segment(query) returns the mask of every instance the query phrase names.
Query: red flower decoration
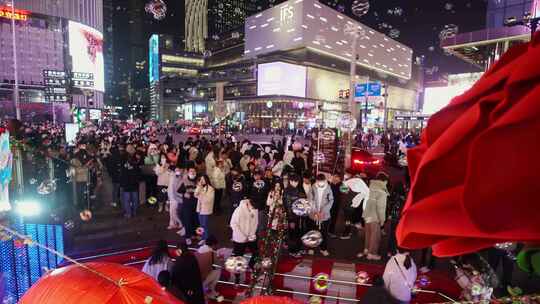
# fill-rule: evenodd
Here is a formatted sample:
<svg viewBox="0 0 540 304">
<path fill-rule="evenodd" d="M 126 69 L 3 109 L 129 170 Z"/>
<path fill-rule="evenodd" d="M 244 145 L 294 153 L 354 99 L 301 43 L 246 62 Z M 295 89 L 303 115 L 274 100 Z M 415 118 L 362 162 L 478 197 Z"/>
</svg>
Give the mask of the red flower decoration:
<svg viewBox="0 0 540 304">
<path fill-rule="evenodd" d="M 433 115 L 422 135 L 422 145 L 408 151 L 408 161 L 412 184 L 410 193 L 396 234 L 401 247 L 414 249 L 432 246 L 436 256 L 453 256 L 475 251 L 503 241 L 540 242 L 540 211 L 537 192 L 540 187 L 540 162 L 539 158 L 540 142 L 540 35 L 536 34 L 535 43 L 519 45 L 511 49 L 467 92 L 453 99 L 450 105 Z"/>
</svg>

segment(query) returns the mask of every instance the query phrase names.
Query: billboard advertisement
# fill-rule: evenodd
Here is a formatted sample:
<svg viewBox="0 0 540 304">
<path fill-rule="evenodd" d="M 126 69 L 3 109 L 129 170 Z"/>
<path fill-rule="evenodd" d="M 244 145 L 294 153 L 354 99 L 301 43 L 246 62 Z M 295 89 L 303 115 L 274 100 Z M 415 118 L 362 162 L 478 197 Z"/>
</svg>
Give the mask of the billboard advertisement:
<svg viewBox="0 0 540 304">
<path fill-rule="evenodd" d="M 151 84 L 159 80 L 159 35 L 155 34 L 154 34 L 150 37 L 149 42 L 149 80 L 150 84 Z"/>
<path fill-rule="evenodd" d="M 357 63 L 366 68 L 409 80 L 411 78 L 412 68 L 412 49 L 394 40 L 315 0 L 290 0 L 247 18 L 245 26 L 245 43 L 244 56 L 250 58 L 277 51 L 290 50 L 300 48 L 307 48 L 315 52 L 348 61 L 352 59 L 351 46 L 353 39 L 349 32 L 360 32 L 360 38 L 357 43 L 358 59 Z"/>
<path fill-rule="evenodd" d="M 257 96 L 280 95 L 299 97 L 306 98 L 306 88 L 307 68 L 304 66 L 290 64 L 282 62 L 273 62 L 271 63 L 259 64 L 257 72 Z"/>
<path fill-rule="evenodd" d="M 104 84 L 104 68 L 103 45 L 103 34 L 94 28 L 75 22 L 69 21 L 68 25 L 69 41 L 69 51 L 72 61 L 72 73 L 84 73 L 93 74 L 94 84 L 94 89 L 103 92 L 105 91 Z"/>
<path fill-rule="evenodd" d="M 368 92 L 368 96 L 381 96 L 382 87 L 381 83 L 377 82 L 372 82 L 368 84 L 366 83 L 360 83 L 356 84 L 355 91 L 355 97 L 365 97 L 366 95 L 366 89 Z"/>
<path fill-rule="evenodd" d="M 317 68 L 308 67 L 307 82 L 307 98 L 332 101 L 338 100 L 340 91 L 348 90 L 350 86 L 350 76 Z"/>
</svg>

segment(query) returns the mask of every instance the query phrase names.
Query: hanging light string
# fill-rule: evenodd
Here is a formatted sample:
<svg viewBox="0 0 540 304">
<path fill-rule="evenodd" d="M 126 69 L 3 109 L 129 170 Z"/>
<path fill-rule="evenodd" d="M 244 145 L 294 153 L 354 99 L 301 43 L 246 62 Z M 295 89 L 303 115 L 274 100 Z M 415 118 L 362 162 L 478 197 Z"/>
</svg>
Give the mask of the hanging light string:
<svg viewBox="0 0 540 304">
<path fill-rule="evenodd" d="M 118 287 L 120 287 L 126 283 L 122 278 L 117 281 L 98 271 L 86 265 L 81 263 L 70 257 L 53 249 L 39 243 L 33 240 L 28 236 L 26 236 L 10 228 L 0 224 L 0 229 L 6 232 L 15 238 L 22 240 L 24 244 L 30 246 L 34 245 L 40 248 L 48 251 L 55 255 L 64 259 L 92 273 L 112 283 Z"/>
</svg>

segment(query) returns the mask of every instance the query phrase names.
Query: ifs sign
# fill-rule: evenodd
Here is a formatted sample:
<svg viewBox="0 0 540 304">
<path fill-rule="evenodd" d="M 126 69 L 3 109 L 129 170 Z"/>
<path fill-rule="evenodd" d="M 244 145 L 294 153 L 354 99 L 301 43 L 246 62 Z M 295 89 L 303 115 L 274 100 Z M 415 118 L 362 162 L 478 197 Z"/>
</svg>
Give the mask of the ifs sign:
<svg viewBox="0 0 540 304">
<path fill-rule="evenodd" d="M 293 20 L 294 16 L 294 10 L 292 6 L 286 5 L 280 8 L 280 19 L 281 23 L 287 23 Z"/>
</svg>

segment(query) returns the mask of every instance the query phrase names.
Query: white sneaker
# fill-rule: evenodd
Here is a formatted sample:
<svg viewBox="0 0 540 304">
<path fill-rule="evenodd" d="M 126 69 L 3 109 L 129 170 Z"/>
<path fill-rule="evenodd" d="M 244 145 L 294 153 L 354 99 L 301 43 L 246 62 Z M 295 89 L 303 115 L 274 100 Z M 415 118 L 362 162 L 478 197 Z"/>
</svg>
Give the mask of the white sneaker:
<svg viewBox="0 0 540 304">
<path fill-rule="evenodd" d="M 205 245 L 205 240 L 201 240 L 200 242 L 199 240 L 198 246 L 202 246 Z"/>
<path fill-rule="evenodd" d="M 186 233 L 186 231 L 184 227 L 183 227 L 176 233 L 180 235 L 180 236 L 184 236 Z"/>
<path fill-rule="evenodd" d="M 360 223 L 356 223 L 358 224 L 353 225 L 359 230 L 363 229 L 363 225 Z"/>
<path fill-rule="evenodd" d="M 179 227 L 171 225 L 170 225 L 166 228 L 169 230 L 177 229 Z"/>
<path fill-rule="evenodd" d="M 367 257 L 368 260 L 378 261 L 381 260 L 381 256 L 380 255 L 368 254 Z"/>
<path fill-rule="evenodd" d="M 161 213 L 163 212 L 163 205 L 160 205 L 158 208 L 158 212 Z"/>
<path fill-rule="evenodd" d="M 329 256 L 330 255 L 328 251 L 326 250 L 321 250 L 320 253 L 325 257 Z"/>
</svg>

